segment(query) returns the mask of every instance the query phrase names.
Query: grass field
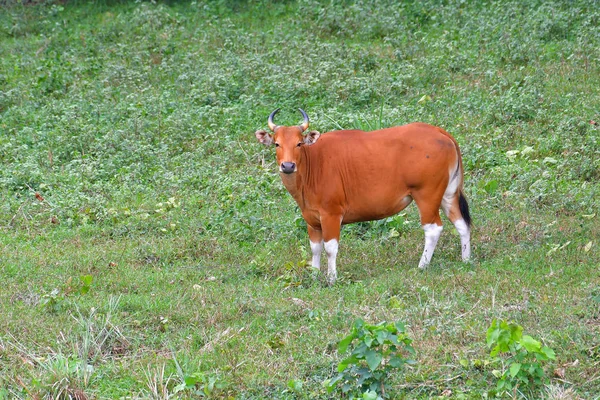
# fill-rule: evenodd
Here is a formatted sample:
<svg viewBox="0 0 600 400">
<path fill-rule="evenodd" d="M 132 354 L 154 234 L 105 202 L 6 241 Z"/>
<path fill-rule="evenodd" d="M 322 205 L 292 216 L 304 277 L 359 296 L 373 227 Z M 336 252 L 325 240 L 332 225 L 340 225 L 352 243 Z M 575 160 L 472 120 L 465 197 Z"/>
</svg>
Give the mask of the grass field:
<svg viewBox="0 0 600 400">
<path fill-rule="evenodd" d="M 182 2 L 0 2 L 0 240 L 0 399 L 25 398 L 41 399 L 184 398 L 287 399 L 340 398 L 340 392 L 328 393 L 322 382 L 333 377 L 342 357 L 336 344 L 349 333 L 354 320 L 405 322 L 418 362 L 389 377 L 388 399 L 493 398 L 501 365 L 491 363 L 485 335 L 494 318 L 512 321 L 556 352 L 556 359 L 543 363 L 548 382 L 504 393 L 505 398 L 592 399 L 600 397 L 600 3 L 594 0 L 556 1 L 271 1 L 206 1 Z M 308 111 L 312 128 L 324 132 L 341 128 L 373 129 L 422 120 L 450 131 L 462 146 L 466 191 L 473 218 L 473 263 L 461 263 L 459 237 L 447 221 L 430 268 L 417 270 L 424 239 L 415 205 L 392 219 L 346 226 L 342 233 L 336 286 L 326 287 L 324 277 L 306 265 L 311 250 L 299 210 L 279 180 L 273 150 L 257 143 L 253 131 L 266 128 L 268 113 L 281 106 L 278 124 L 298 124 L 298 106 Z"/>
</svg>

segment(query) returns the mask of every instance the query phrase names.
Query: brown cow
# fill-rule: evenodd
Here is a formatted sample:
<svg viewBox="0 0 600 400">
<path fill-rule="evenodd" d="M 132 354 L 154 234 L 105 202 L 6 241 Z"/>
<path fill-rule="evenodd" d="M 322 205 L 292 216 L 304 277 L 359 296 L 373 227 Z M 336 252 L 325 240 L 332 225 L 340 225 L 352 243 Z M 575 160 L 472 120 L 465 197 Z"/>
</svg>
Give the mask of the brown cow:
<svg viewBox="0 0 600 400">
<path fill-rule="evenodd" d="M 460 150 L 456 140 L 443 129 L 423 123 L 416 123 L 369 132 L 354 130 L 331 131 L 322 135 L 315 130 L 303 135 L 309 124 L 308 115 L 300 108 L 305 121 L 299 126 L 276 126 L 272 120 L 278 109 L 269 114 L 268 125 L 273 134 L 260 130 L 255 133 L 258 140 L 265 145 L 274 144 L 282 182 L 299 206 L 306 222 L 313 256 L 312 265 L 319 269 L 321 253 L 324 247 L 328 260 L 328 283 L 333 284 L 337 278 L 336 263 L 341 225 L 355 222 L 382 219 L 400 212 L 414 200 L 419 210 L 421 223 L 425 233 L 425 244 L 418 268 L 424 268 L 429 264 L 442 230 L 439 208 L 441 208 L 460 234 L 463 261 L 470 259 L 470 218 L 468 204 L 463 193 L 463 169 Z"/>
</svg>

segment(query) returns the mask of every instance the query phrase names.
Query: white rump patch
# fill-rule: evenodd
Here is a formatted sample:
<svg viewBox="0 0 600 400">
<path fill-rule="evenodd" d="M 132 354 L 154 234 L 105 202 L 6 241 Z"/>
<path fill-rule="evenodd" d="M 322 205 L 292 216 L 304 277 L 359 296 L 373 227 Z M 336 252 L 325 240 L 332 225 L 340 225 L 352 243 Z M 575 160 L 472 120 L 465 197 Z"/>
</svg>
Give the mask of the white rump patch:
<svg viewBox="0 0 600 400">
<path fill-rule="evenodd" d="M 460 171 L 459 166 L 458 161 L 454 166 L 449 172 L 450 179 L 447 187 L 444 193 L 441 206 L 447 216 L 448 216 L 451 208 L 452 202 L 458 190 L 460 183 Z"/>
</svg>

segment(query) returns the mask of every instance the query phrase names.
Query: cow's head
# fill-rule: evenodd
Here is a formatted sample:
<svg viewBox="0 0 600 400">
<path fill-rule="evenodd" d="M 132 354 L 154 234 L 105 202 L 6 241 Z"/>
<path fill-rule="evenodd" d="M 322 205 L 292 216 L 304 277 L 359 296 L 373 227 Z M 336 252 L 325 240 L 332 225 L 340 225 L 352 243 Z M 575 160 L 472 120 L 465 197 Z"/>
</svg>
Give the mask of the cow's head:
<svg viewBox="0 0 600 400">
<path fill-rule="evenodd" d="M 255 135 L 260 142 L 265 145 L 275 144 L 276 148 L 276 157 L 280 172 L 290 174 L 297 171 L 297 165 L 300 155 L 302 145 L 312 145 L 318 140 L 320 133 L 316 131 L 311 131 L 305 135 L 302 134 L 309 127 L 309 119 L 306 113 L 301 109 L 299 109 L 304 119 L 303 123 L 297 126 L 285 127 L 287 126 L 278 126 L 274 124 L 273 119 L 279 109 L 277 109 L 270 114 L 268 121 L 268 125 L 273 134 L 270 134 L 264 130 L 255 131 Z"/>
</svg>

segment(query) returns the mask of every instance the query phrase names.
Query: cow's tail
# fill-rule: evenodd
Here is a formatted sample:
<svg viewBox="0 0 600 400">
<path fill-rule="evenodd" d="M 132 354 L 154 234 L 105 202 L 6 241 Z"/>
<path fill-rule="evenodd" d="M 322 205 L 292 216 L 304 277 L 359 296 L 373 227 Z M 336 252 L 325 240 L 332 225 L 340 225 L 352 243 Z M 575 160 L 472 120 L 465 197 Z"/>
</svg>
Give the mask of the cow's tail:
<svg viewBox="0 0 600 400">
<path fill-rule="evenodd" d="M 467 200 L 465 196 L 462 187 L 459 191 L 459 209 L 462 216 L 467 226 L 471 227 L 472 226 L 471 215 L 470 217 L 469 206 Z"/>
<path fill-rule="evenodd" d="M 469 228 L 472 226 L 472 222 L 470 214 L 468 202 L 464 193 L 464 171 L 461 151 L 455 139 L 454 141 L 457 152 L 461 178 L 458 192 L 459 198 L 458 196 L 459 209 L 463 219 Z"/>
<path fill-rule="evenodd" d="M 464 221 L 470 229 L 472 225 L 472 221 L 470 213 L 469 208 L 468 202 L 464 193 L 464 171 L 461 151 L 459 146 L 457 142 L 454 137 L 444 130 L 440 128 L 443 134 L 445 135 L 453 141 L 456 150 L 458 162 L 457 171 L 460 180 L 458 184 L 457 190 L 458 198 L 458 204 L 460 213 Z"/>
</svg>

